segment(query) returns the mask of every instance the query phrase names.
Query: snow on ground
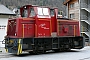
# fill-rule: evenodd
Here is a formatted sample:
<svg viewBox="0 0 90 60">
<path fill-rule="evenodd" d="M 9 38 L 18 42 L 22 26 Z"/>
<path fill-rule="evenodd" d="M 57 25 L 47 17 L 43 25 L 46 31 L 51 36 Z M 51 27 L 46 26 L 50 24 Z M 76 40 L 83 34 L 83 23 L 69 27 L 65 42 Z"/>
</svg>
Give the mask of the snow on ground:
<svg viewBox="0 0 90 60">
<path fill-rule="evenodd" d="M 66 52 L 50 53 L 45 54 L 35 55 L 24 54 L 21 56 L 14 56 L 7 58 L 1 58 L 0 60 L 90 60 L 90 46 L 86 46 L 85 48 L 81 49 L 72 49 L 72 51 Z"/>
</svg>

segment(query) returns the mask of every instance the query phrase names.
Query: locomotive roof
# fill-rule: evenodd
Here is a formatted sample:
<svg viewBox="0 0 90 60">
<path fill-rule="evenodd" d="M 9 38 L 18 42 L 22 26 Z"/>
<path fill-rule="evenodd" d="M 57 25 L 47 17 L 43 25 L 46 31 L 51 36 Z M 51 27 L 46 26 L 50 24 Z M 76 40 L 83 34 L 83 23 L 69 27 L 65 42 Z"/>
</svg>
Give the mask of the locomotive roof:
<svg viewBox="0 0 90 60">
<path fill-rule="evenodd" d="M 34 7 L 47 7 L 51 9 L 57 8 L 58 7 L 54 7 L 44 6 L 33 5 L 29 4 L 30 5 L 25 5 L 21 7 L 21 8 L 29 6 Z"/>
<path fill-rule="evenodd" d="M 37 6 L 39 5 L 34 5 L 28 4 L 30 5 L 25 5 L 21 7 L 30 6 Z"/>
</svg>

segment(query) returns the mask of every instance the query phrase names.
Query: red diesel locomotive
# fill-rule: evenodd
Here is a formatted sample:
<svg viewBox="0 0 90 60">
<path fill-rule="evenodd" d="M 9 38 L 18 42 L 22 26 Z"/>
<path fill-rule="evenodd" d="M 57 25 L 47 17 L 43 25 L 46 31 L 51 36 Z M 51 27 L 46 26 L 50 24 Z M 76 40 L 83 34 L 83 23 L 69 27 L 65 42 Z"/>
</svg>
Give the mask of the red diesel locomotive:
<svg viewBox="0 0 90 60">
<path fill-rule="evenodd" d="M 47 51 L 48 50 L 52 50 L 56 51 L 72 49 L 80 49 L 84 47 L 84 39 L 81 35 L 80 37 L 80 32 L 79 21 L 72 20 L 63 18 L 57 18 L 58 10 L 59 9 L 55 8 L 52 9 L 48 7 L 43 7 L 30 5 L 26 5 L 20 8 L 20 13 L 21 17 L 9 19 L 8 21 L 7 30 L 7 35 L 5 37 L 5 48 L 8 53 L 21 54 L 22 54 L 22 51 L 26 51 L 30 53 L 39 53 L 39 52 L 43 53 Z"/>
</svg>

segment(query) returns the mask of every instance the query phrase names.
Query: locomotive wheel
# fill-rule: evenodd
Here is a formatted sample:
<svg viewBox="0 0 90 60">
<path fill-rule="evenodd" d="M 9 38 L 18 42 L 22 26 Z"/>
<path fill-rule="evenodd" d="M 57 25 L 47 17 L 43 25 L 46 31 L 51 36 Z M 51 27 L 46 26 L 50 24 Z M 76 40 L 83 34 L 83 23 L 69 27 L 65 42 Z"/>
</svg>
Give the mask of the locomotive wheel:
<svg viewBox="0 0 90 60">
<path fill-rule="evenodd" d="M 63 50 L 65 51 L 70 51 L 71 49 L 70 48 L 66 48 L 66 49 Z"/>
<path fill-rule="evenodd" d="M 33 55 L 34 53 L 35 55 L 40 53 L 37 52 L 39 51 L 32 51 L 34 52 L 30 52 L 28 53 Z"/>
<path fill-rule="evenodd" d="M 53 50 L 56 52 L 60 52 L 60 50 L 58 49 Z"/>
<path fill-rule="evenodd" d="M 31 52 L 29 52 L 30 55 L 31 53 L 31 55 L 35 53 Z"/>
</svg>

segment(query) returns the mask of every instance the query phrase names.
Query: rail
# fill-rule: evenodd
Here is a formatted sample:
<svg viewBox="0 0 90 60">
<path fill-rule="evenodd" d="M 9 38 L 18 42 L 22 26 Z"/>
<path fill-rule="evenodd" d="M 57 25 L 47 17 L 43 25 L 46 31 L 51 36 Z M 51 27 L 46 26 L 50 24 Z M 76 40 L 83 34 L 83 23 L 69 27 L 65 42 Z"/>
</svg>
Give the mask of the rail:
<svg viewBox="0 0 90 60">
<path fill-rule="evenodd" d="M 85 27 L 84 28 L 81 24 L 81 32 L 84 32 L 89 35 L 86 36 L 90 37 L 90 30 Z"/>
<path fill-rule="evenodd" d="M 90 32 L 89 29 L 81 25 L 81 32 Z"/>
<path fill-rule="evenodd" d="M 84 27 L 81 25 L 81 27 L 82 29 L 81 29 L 82 31 L 81 32 L 85 32 L 86 35 L 88 36 L 88 38 L 87 37 L 85 37 L 85 41 L 88 42 L 90 41 L 90 30 L 85 27 Z M 83 34 L 81 34 L 83 36 Z M 88 34 L 88 35 L 87 34 Z"/>
</svg>

